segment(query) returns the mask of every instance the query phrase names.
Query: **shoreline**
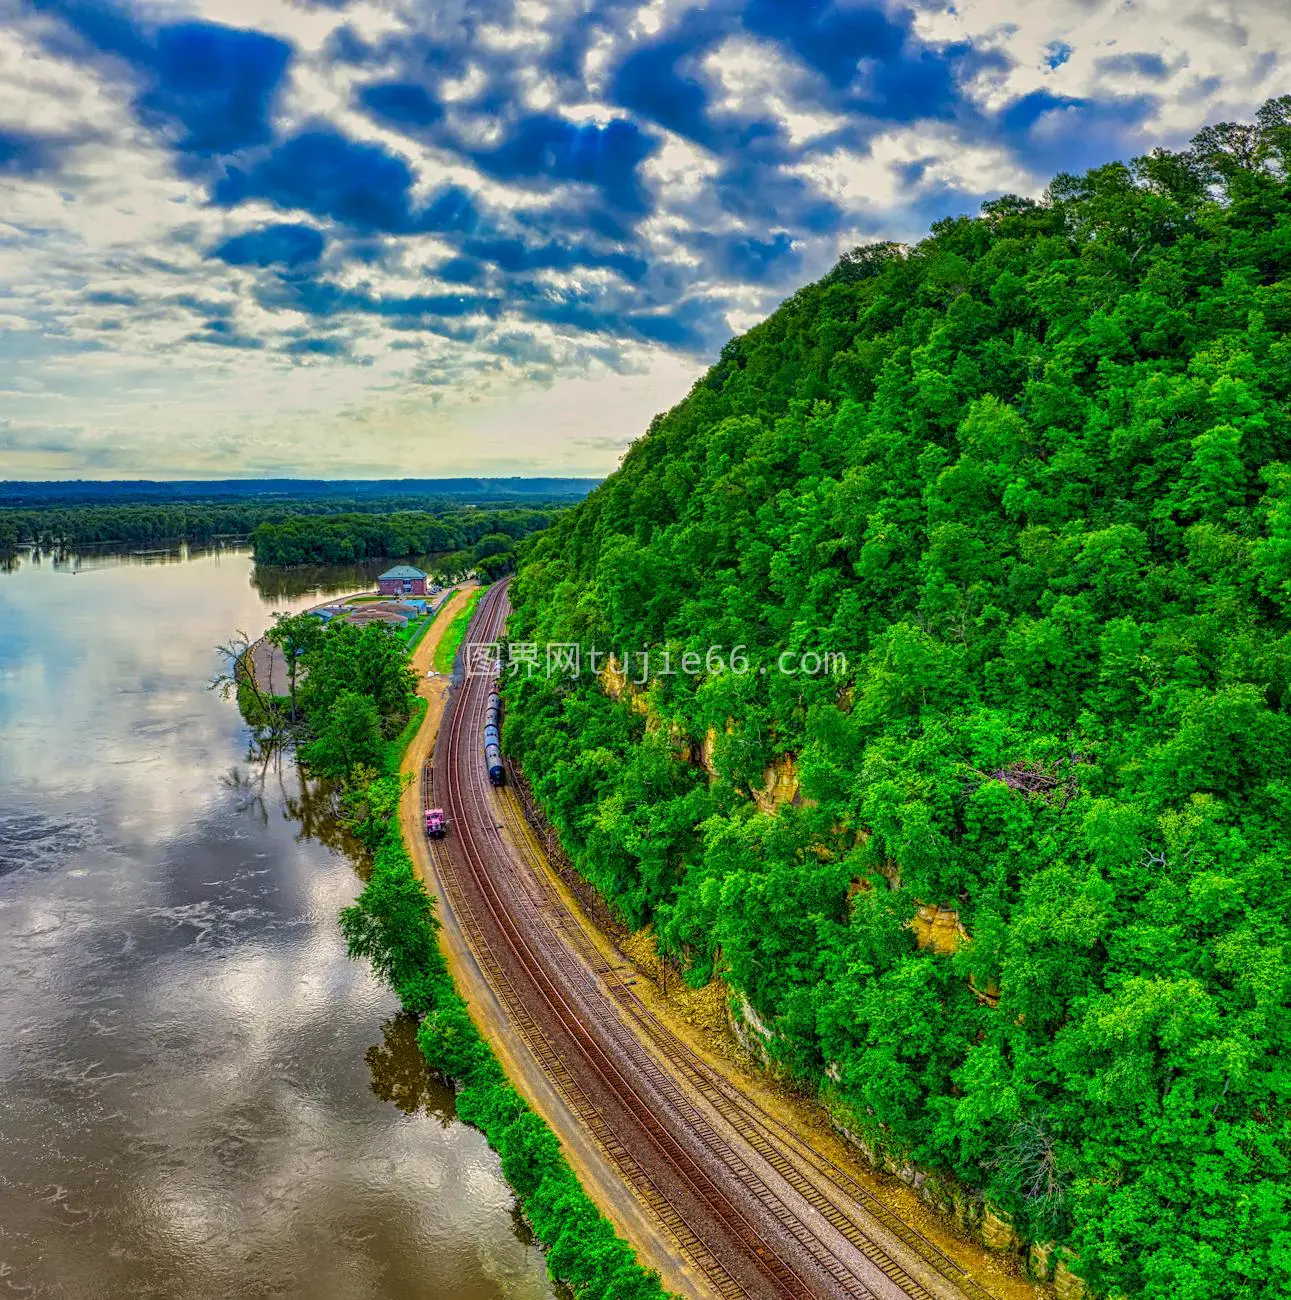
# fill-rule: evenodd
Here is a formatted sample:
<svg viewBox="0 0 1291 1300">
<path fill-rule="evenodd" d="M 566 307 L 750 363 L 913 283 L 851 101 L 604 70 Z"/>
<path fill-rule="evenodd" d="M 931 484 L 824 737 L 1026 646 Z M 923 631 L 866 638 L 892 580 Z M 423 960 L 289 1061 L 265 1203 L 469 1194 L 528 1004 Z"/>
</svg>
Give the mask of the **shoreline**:
<svg viewBox="0 0 1291 1300">
<path fill-rule="evenodd" d="M 397 772 L 408 779 L 399 799 L 396 821 L 390 819 L 363 891 L 339 917 L 351 957 L 365 957 L 419 1022 L 418 1043 L 426 1066 L 454 1084 L 458 1097 L 458 1118 L 482 1132 L 501 1165 L 501 1172 L 544 1254 L 549 1278 L 558 1288 L 630 1300 L 666 1300 L 660 1274 L 618 1224 L 586 1190 L 582 1164 L 545 1120 L 545 1109 L 533 1104 L 522 1071 L 516 1069 L 506 1033 L 499 1038 L 481 1033 L 479 1002 L 468 1004 L 460 989 L 473 990 L 470 980 L 459 981 L 444 934 L 456 919 L 427 886 L 427 846 L 421 822 L 421 784 L 415 777 L 440 732 L 452 677 L 427 668 L 446 633 L 480 586 L 472 581 L 451 592 L 443 601 L 428 632 L 407 661 L 416 674 L 417 716 L 409 721 L 410 734 L 401 735 Z"/>
<path fill-rule="evenodd" d="M 642 1265 L 657 1272 L 670 1293 L 704 1300 L 716 1296 L 703 1278 L 667 1249 L 653 1218 L 609 1163 L 601 1149 L 510 1028 L 509 1017 L 477 961 L 453 909 L 445 901 L 448 894 L 426 843 L 421 822 L 421 790 L 419 777 L 423 764 L 432 759 L 452 678 L 439 673 L 427 678 L 421 665 L 417 693 L 428 700 L 427 714 L 404 752 L 399 771 L 415 778 L 401 796 L 399 814 L 401 831 L 416 874 L 432 895 L 440 924 L 439 945 L 455 987 L 466 1002 L 478 1030 L 503 1067 L 509 1082 L 551 1129 L 584 1191 L 636 1254 Z M 455 614 L 467 603 L 469 586 L 455 592 L 418 648 L 428 664 Z"/>
</svg>

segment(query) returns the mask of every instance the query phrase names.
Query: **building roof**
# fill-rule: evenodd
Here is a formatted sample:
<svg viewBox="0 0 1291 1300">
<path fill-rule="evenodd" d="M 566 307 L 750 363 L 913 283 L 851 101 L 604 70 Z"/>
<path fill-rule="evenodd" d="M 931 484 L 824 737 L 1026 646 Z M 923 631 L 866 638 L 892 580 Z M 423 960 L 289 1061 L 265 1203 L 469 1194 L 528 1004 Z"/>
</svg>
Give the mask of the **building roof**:
<svg viewBox="0 0 1291 1300">
<path fill-rule="evenodd" d="M 378 581 L 391 580 L 425 579 L 427 574 L 413 566 L 405 565 L 398 565 L 379 575 Z"/>
</svg>

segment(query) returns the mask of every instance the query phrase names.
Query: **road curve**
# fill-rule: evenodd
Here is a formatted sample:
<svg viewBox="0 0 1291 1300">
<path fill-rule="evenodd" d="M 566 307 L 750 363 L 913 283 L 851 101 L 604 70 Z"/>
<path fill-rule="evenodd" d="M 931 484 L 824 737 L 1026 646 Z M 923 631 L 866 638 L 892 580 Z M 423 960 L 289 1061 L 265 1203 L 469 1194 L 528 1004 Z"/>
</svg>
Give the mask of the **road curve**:
<svg viewBox="0 0 1291 1300">
<path fill-rule="evenodd" d="M 436 749 L 432 786 L 445 806 L 452 832 L 433 849 L 446 897 L 514 1030 L 658 1225 L 660 1235 L 704 1277 L 709 1292 L 724 1297 L 884 1300 L 989 1300 L 989 1294 L 952 1261 L 828 1161 L 721 1080 L 649 1013 L 568 923 L 505 828 L 516 807 L 504 792 L 493 790 L 484 771 L 481 732 L 491 677 L 467 673 L 456 680 Z M 498 584 L 481 598 L 466 641 L 489 642 L 502 638 L 508 607 L 505 584 Z"/>
</svg>

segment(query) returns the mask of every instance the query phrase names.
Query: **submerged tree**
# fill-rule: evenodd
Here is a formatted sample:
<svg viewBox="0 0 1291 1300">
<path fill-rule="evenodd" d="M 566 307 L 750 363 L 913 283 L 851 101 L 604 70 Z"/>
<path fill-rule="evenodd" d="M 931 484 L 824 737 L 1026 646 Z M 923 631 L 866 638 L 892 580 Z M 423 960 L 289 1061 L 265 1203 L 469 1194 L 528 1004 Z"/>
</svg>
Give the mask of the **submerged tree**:
<svg viewBox="0 0 1291 1300">
<path fill-rule="evenodd" d="M 297 707 L 297 683 L 302 663 L 311 651 L 317 647 L 323 635 L 323 625 L 317 617 L 308 613 L 291 614 L 281 612 L 274 615 L 274 623 L 266 634 L 267 639 L 281 651 L 287 668 L 291 720 L 293 724 L 298 720 Z"/>
</svg>

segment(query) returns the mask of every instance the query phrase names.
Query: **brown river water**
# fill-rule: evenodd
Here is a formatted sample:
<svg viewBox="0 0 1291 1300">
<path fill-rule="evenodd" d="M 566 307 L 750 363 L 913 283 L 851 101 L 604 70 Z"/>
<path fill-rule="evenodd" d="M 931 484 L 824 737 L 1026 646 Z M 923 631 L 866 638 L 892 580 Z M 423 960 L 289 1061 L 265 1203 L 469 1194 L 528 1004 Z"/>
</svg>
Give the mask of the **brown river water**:
<svg viewBox="0 0 1291 1300">
<path fill-rule="evenodd" d="M 45 1297 L 307 1297 L 318 1300 L 406 1297 L 533 1300 L 555 1294 L 483 1137 L 453 1119 L 452 1095 L 427 1077 L 394 997 L 344 954 L 336 913 L 356 895 L 361 881 L 290 761 L 260 773 L 235 706 L 205 688 L 220 663 L 214 650 L 236 627 L 257 635 L 275 609 L 300 608 L 364 582 L 353 569 L 256 576 L 246 553 L 227 551 L 150 559 L 102 557 L 61 564 L 24 558 L 0 574 L 0 1294 Z"/>
</svg>

